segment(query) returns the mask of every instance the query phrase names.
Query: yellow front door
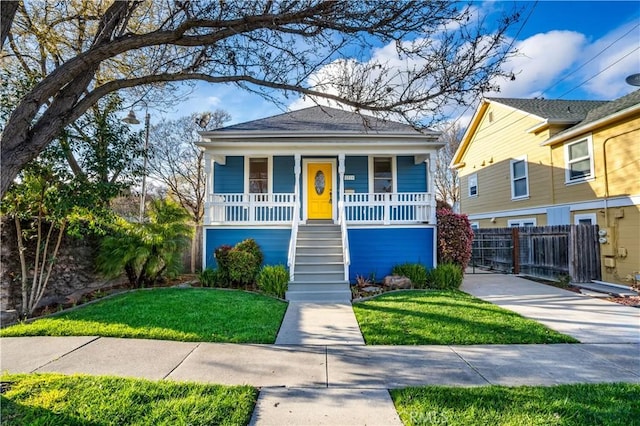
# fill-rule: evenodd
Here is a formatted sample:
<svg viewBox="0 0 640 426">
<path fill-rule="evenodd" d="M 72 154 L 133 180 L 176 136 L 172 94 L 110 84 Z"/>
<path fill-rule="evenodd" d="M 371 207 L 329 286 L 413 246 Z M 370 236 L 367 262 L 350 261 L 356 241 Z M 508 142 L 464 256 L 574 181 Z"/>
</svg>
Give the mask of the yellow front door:
<svg viewBox="0 0 640 426">
<path fill-rule="evenodd" d="M 308 176 L 307 183 L 308 219 L 332 219 L 333 206 L 332 205 L 332 163 L 310 163 L 307 167 Z"/>
</svg>

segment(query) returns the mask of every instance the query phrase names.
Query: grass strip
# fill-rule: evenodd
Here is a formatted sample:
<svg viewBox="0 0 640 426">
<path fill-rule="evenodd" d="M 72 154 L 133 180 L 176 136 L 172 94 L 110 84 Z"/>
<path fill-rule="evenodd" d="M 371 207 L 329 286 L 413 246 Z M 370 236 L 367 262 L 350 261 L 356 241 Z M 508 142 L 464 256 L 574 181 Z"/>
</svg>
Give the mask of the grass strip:
<svg viewBox="0 0 640 426">
<path fill-rule="evenodd" d="M 171 382 L 167 381 L 155 382 L 139 379 L 75 375 L 67 376 L 55 374 L 2 375 L 1 416 L 3 425 L 182 425 L 245 425 L 249 422 L 258 394 L 257 389 L 249 386 L 229 386 Z"/>
<path fill-rule="evenodd" d="M 497 425 L 506 426 L 539 425 L 574 425 L 578 426 L 589 425 L 638 425 L 640 420 L 640 384 L 590 384 L 562 385 L 550 387 L 534 387 L 530 386 L 514 387 L 492 386 L 468 388 L 457 388 L 436 386 L 416 387 L 390 391 L 395 406 L 404 425 L 445 425 L 452 426 Z"/>
<path fill-rule="evenodd" d="M 417 290 L 386 294 L 352 305 L 366 343 L 373 345 L 427 345 L 521 344 L 576 343 L 575 339 L 552 330 L 543 325 L 512 312 L 459 291 L 444 290 L 440 291 L 428 291 Z"/>
<path fill-rule="evenodd" d="M 45 335 L 50 336 L 84 336 L 91 335 L 107 337 L 118 337 L 208 342 L 249 343 L 274 343 L 287 306 L 284 302 L 257 294 L 240 291 L 205 289 L 166 289 L 160 288 L 127 293 L 59 315 L 19 324 L 0 330 L 0 337 Z"/>
</svg>

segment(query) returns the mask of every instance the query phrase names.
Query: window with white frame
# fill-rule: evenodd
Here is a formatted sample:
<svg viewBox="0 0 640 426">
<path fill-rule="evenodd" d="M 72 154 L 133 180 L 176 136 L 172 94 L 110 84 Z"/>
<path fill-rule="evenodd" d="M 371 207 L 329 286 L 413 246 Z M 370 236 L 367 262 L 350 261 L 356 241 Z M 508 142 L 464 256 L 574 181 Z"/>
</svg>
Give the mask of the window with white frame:
<svg viewBox="0 0 640 426">
<path fill-rule="evenodd" d="M 594 213 L 584 213 L 582 214 L 575 214 L 574 217 L 574 224 L 579 225 L 585 224 L 588 225 L 596 225 L 597 223 L 596 214 Z"/>
<path fill-rule="evenodd" d="M 517 219 L 512 219 L 507 221 L 509 227 L 531 227 L 536 226 L 537 221 L 536 218 L 521 218 Z"/>
<path fill-rule="evenodd" d="M 373 193 L 388 193 L 393 192 L 393 182 L 392 157 L 375 157 L 373 160 Z"/>
<path fill-rule="evenodd" d="M 478 194 L 478 185 L 477 174 L 472 174 L 468 176 L 468 197 L 476 197 Z"/>
<path fill-rule="evenodd" d="M 590 138 L 587 138 L 565 145 L 566 173 L 566 182 L 568 183 L 584 181 L 593 177 L 593 163 L 592 146 Z"/>
<path fill-rule="evenodd" d="M 524 156 L 523 158 L 515 159 L 511 160 L 510 164 L 511 184 L 512 199 L 517 199 L 529 197 L 528 172 L 527 160 Z"/>
<path fill-rule="evenodd" d="M 480 228 L 479 223 L 479 222 L 475 221 L 477 222 L 470 222 L 470 225 L 472 230 L 476 230 Z"/>
<path fill-rule="evenodd" d="M 269 187 L 268 158 L 249 158 L 249 193 L 269 193 Z"/>
</svg>

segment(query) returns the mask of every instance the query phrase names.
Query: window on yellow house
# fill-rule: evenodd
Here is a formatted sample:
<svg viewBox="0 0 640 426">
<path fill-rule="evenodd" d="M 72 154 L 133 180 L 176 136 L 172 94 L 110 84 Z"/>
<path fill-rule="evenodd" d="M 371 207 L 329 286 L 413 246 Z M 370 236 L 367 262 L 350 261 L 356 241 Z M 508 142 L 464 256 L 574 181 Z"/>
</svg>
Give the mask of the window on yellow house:
<svg viewBox="0 0 640 426">
<path fill-rule="evenodd" d="M 593 164 L 591 145 L 589 138 L 565 145 L 566 171 L 566 183 L 583 181 L 593 177 Z"/>
</svg>

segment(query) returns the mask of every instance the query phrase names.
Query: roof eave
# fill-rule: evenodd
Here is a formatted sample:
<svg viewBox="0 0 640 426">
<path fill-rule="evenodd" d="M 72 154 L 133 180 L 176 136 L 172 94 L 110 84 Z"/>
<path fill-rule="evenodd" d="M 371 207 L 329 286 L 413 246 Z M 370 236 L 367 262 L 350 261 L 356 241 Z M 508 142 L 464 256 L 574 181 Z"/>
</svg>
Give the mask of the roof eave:
<svg viewBox="0 0 640 426">
<path fill-rule="evenodd" d="M 606 125 L 636 113 L 640 112 L 640 103 L 632 106 L 595 121 L 587 123 L 583 125 L 578 124 L 578 125 L 554 136 L 541 143 L 540 146 L 551 146 L 560 143 L 584 133 L 591 131 L 599 127 Z"/>
<path fill-rule="evenodd" d="M 470 143 L 472 137 L 480 123 L 482 117 L 486 111 L 491 101 L 487 99 L 483 99 L 481 103 L 476 110 L 467 129 L 464 134 L 460 144 L 453 157 L 449 167 L 452 169 L 458 169 L 464 167 L 465 164 L 461 161 Z"/>
<path fill-rule="evenodd" d="M 531 133 L 535 134 L 548 129 L 550 127 L 555 125 L 558 126 L 570 126 L 579 123 L 579 120 L 559 119 L 547 119 L 542 122 L 534 126 L 527 130 L 527 133 Z"/>
</svg>

